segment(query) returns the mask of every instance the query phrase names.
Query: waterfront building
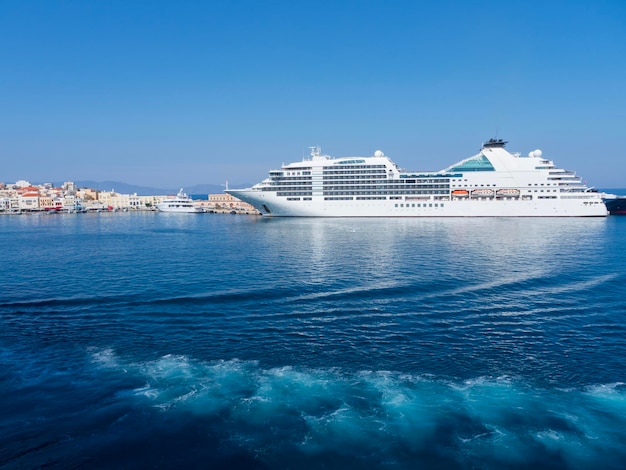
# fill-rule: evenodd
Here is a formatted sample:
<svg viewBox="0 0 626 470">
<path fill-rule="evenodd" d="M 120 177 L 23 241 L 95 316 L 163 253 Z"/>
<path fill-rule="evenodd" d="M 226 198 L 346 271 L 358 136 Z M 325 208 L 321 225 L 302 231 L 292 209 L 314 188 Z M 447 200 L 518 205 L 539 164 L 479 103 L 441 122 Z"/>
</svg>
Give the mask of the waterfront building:
<svg viewBox="0 0 626 470">
<path fill-rule="evenodd" d="M 19 200 L 19 210 L 26 210 L 30 211 L 39 209 L 39 192 L 28 192 L 20 195 Z"/>
<path fill-rule="evenodd" d="M 55 198 L 54 198 L 49 195 L 41 195 L 39 199 L 39 207 L 42 209 L 47 210 L 52 209 L 56 207 L 56 202 Z"/>
<path fill-rule="evenodd" d="M 17 188 L 25 188 L 31 186 L 31 183 L 25 180 L 19 180 L 13 185 Z"/>
<path fill-rule="evenodd" d="M 229 212 L 232 211 L 253 214 L 258 214 L 259 212 L 251 205 L 239 199 L 232 195 L 225 193 L 219 193 L 217 194 L 208 194 L 208 201 L 203 201 L 202 205 L 208 210 Z"/>
<path fill-rule="evenodd" d="M 76 191 L 77 198 L 78 197 L 84 201 L 93 201 L 98 200 L 99 191 L 89 188 L 81 188 Z"/>
<path fill-rule="evenodd" d="M 155 196 L 150 195 L 148 196 L 136 196 L 138 202 L 135 208 L 140 209 L 154 209 L 157 203 L 157 197 Z"/>
<path fill-rule="evenodd" d="M 66 194 L 61 200 L 62 202 L 62 206 L 63 210 L 71 211 L 76 210 L 78 204 L 79 205 L 80 205 L 78 200 L 77 200 L 76 196 L 70 194 Z"/>
</svg>

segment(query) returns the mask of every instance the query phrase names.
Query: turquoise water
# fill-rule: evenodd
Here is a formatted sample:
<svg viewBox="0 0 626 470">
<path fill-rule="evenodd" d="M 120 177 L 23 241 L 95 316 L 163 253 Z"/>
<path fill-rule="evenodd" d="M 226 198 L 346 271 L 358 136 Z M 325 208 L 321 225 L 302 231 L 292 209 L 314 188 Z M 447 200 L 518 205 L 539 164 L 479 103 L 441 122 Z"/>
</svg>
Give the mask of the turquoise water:
<svg viewBox="0 0 626 470">
<path fill-rule="evenodd" d="M 592 219 L 279 219 L 217 214 L 105 213 L 0 216 L 0 466 L 11 468 L 407 468 L 624 468 L 626 464 L 626 255 L 623 245 L 626 217 Z"/>
</svg>

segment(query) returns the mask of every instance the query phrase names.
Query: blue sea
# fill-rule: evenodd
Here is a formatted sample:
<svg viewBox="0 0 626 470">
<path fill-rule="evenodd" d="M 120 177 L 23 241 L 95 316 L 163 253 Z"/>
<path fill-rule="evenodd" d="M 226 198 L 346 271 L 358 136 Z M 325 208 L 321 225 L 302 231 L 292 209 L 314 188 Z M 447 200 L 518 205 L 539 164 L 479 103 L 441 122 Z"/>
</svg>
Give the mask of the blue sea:
<svg viewBox="0 0 626 470">
<path fill-rule="evenodd" d="M 626 468 L 626 218 L 328 219 L 274 219 L 237 215 L 130 212 L 116 213 L 0 216 L 0 468 L 34 468 L 419 469 L 551 469 Z"/>
</svg>

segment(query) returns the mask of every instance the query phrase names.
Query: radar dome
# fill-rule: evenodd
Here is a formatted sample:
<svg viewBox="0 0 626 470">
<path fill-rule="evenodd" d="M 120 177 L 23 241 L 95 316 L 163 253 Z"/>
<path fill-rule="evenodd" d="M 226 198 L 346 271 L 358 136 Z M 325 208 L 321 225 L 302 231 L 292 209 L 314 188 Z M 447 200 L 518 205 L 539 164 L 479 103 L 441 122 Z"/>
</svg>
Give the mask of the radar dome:
<svg viewBox="0 0 626 470">
<path fill-rule="evenodd" d="M 534 150 L 529 153 L 529 157 L 534 158 L 541 158 L 542 154 L 542 151 L 538 149 Z"/>
<path fill-rule="evenodd" d="M 375 157 L 383 157 L 384 155 L 384 153 L 380 150 L 376 150 L 374 154 Z"/>
</svg>

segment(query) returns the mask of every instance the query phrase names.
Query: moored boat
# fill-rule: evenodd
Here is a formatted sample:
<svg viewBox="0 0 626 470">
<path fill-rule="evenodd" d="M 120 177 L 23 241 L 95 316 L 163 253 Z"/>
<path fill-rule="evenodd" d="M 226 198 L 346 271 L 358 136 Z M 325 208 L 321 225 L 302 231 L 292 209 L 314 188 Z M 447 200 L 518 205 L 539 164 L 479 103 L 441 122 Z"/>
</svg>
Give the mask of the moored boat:
<svg viewBox="0 0 626 470">
<path fill-rule="evenodd" d="M 225 190 L 230 194 L 252 205 L 266 216 L 350 217 L 484 217 L 517 216 L 539 217 L 582 216 L 605 217 L 608 213 L 600 195 L 590 190 L 575 172 L 559 168 L 550 160 L 544 158 L 541 150 L 531 151 L 527 157 L 505 150 L 506 142 L 500 139 L 491 139 L 483 144 L 478 154 L 460 161 L 442 170 L 433 172 L 402 170 L 380 150 L 368 157 L 351 157 L 335 158 L 321 154 L 320 147 L 312 147 L 311 158 L 283 165 L 280 170 L 271 170 L 266 179 L 250 188 Z"/>
<path fill-rule="evenodd" d="M 188 195 L 184 193 L 182 187 L 177 195 L 172 197 L 167 197 L 157 204 L 156 207 L 159 211 L 164 212 L 191 213 L 198 213 L 203 212 L 201 208 L 196 206 Z"/>
<path fill-rule="evenodd" d="M 626 196 L 620 196 L 612 194 L 603 194 L 603 200 L 608 210 L 611 215 L 626 215 Z"/>
</svg>

